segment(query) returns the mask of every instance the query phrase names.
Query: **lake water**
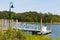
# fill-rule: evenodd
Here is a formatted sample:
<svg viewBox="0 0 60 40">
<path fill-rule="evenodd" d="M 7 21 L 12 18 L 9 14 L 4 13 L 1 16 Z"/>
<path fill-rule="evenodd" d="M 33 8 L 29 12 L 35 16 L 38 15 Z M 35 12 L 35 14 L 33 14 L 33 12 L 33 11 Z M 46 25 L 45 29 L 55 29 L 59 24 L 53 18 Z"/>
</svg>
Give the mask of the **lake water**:
<svg viewBox="0 0 60 40">
<path fill-rule="evenodd" d="M 21 28 L 25 28 L 30 29 L 28 28 L 34 29 L 36 29 L 40 30 L 40 24 L 39 23 L 37 24 L 25 23 L 19 22 L 19 27 Z M 60 39 L 60 24 L 52 24 L 52 32 L 51 36 L 54 38 L 55 38 L 59 37 Z M 48 31 L 50 27 L 50 24 L 46 24 Z M 45 24 L 42 25 L 45 26 Z"/>
<path fill-rule="evenodd" d="M 60 38 L 60 24 L 52 24 L 52 32 L 51 36 L 54 38 Z M 48 29 L 50 26 L 50 24 L 47 24 Z"/>
</svg>

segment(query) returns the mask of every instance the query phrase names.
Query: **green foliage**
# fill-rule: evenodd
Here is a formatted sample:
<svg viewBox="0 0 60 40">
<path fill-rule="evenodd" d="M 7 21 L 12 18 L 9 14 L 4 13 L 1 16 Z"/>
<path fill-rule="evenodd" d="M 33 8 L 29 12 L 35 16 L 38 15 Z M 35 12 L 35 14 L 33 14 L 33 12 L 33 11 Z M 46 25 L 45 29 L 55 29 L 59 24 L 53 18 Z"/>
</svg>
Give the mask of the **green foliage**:
<svg viewBox="0 0 60 40">
<path fill-rule="evenodd" d="M 60 40 L 60 38 L 55 38 L 52 40 Z"/>
<path fill-rule="evenodd" d="M 50 12 L 46 13 L 40 13 L 33 11 L 28 11 L 30 12 L 18 13 L 12 12 L 10 13 L 11 15 L 12 20 L 13 19 L 17 19 L 21 22 L 40 22 L 41 17 L 42 18 L 44 23 L 46 22 L 49 23 L 51 19 L 53 22 L 53 23 L 56 22 L 60 22 L 60 16 L 58 15 L 54 15 L 51 13 Z M 9 19 L 9 12 L 7 11 L 0 11 L 0 19 L 4 18 L 5 19 Z"/>
<path fill-rule="evenodd" d="M 26 36 L 26 40 L 52 40 L 52 38 L 48 37 L 49 36 L 39 35 L 30 35 L 30 34 Z"/>
<path fill-rule="evenodd" d="M 0 34 L 0 40 L 25 40 L 25 38 L 22 33 L 21 31 L 15 31 L 10 29 L 5 32 L 2 32 L 1 30 Z"/>
<path fill-rule="evenodd" d="M 36 35 L 28 34 L 21 30 L 16 31 L 14 30 L 8 29 L 8 30 L 4 32 L 5 31 L 0 31 L 0 40 L 60 40 L 60 38 L 52 39 L 51 37 L 44 35 Z"/>
</svg>

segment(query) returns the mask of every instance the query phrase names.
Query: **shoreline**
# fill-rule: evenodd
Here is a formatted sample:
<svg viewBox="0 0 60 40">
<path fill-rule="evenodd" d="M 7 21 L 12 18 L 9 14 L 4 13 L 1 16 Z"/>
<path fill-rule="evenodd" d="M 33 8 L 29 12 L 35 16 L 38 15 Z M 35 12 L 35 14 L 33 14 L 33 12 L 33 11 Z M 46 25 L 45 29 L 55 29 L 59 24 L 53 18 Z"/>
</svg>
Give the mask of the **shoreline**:
<svg viewBox="0 0 60 40">
<path fill-rule="evenodd" d="M 27 23 L 36 24 L 40 24 L 40 22 L 21 22 L 23 23 Z M 53 22 L 52 24 L 60 24 L 60 22 Z M 52 23 L 41 23 L 44 24 L 50 24 Z"/>
</svg>

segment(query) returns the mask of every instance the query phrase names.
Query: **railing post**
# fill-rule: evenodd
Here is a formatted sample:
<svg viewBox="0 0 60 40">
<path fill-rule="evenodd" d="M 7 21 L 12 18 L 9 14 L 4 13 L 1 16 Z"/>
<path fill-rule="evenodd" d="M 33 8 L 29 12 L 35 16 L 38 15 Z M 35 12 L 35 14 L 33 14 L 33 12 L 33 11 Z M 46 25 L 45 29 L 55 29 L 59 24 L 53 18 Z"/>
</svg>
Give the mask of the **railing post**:
<svg viewBox="0 0 60 40">
<path fill-rule="evenodd" d="M 40 25 L 41 23 L 40 28 L 41 33 L 42 31 L 42 19 L 41 17 L 41 21 Z"/>
<path fill-rule="evenodd" d="M 7 29 L 8 28 L 7 24 L 8 26 L 7 19 L 4 20 L 4 25 L 6 28 Z"/>
<path fill-rule="evenodd" d="M 52 20 L 49 22 L 51 22 L 50 29 L 52 32 Z"/>
<path fill-rule="evenodd" d="M 18 31 L 18 20 L 16 20 L 16 31 Z"/>
<path fill-rule="evenodd" d="M 14 20 L 12 18 L 11 20 L 11 28 L 13 31 L 14 24 Z"/>
<path fill-rule="evenodd" d="M 2 20 L 0 18 L 0 28 L 2 31 Z"/>
<path fill-rule="evenodd" d="M 2 19 L 2 31 L 4 28 L 3 27 L 4 23 L 4 19 Z"/>
</svg>

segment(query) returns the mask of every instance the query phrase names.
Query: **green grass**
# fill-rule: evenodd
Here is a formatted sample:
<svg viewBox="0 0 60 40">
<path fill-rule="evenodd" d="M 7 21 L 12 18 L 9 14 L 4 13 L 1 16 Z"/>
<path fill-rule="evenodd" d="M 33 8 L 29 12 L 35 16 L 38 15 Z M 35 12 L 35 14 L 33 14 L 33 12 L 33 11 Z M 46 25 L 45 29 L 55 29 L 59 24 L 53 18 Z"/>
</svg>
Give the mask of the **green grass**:
<svg viewBox="0 0 60 40">
<path fill-rule="evenodd" d="M 0 31 L 0 40 L 51 40 L 53 39 L 48 36 L 40 35 L 36 35 L 28 34 L 23 31 L 18 30 L 20 31 L 15 31 L 10 29 L 5 32 Z M 59 38 L 55 39 L 58 40 L 59 40 Z"/>
<path fill-rule="evenodd" d="M 37 35 L 30 35 L 30 34 L 26 36 L 26 40 L 52 40 L 52 38 L 48 37 L 49 36 Z"/>
</svg>

